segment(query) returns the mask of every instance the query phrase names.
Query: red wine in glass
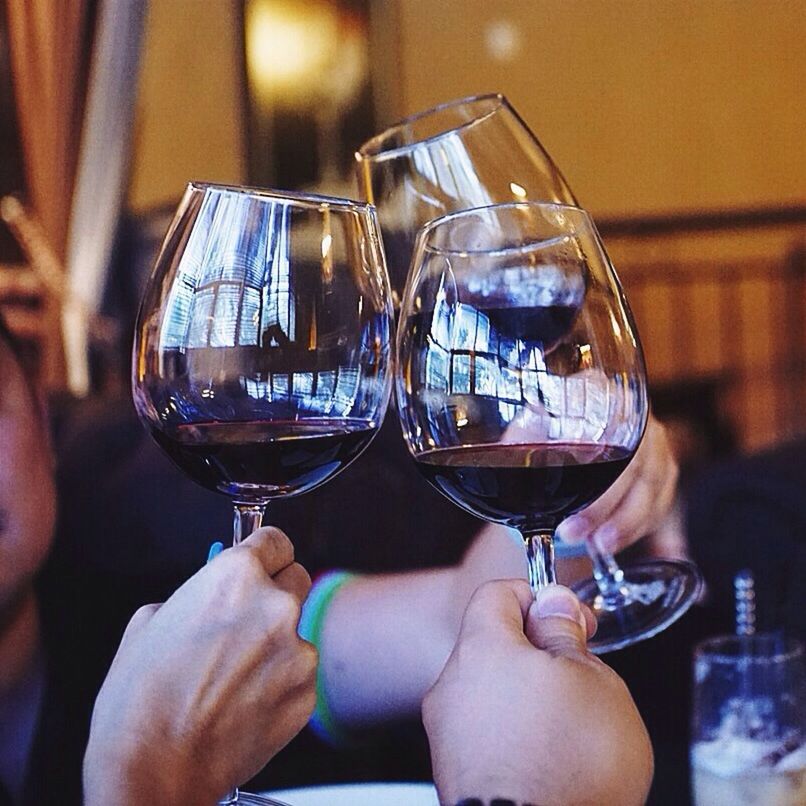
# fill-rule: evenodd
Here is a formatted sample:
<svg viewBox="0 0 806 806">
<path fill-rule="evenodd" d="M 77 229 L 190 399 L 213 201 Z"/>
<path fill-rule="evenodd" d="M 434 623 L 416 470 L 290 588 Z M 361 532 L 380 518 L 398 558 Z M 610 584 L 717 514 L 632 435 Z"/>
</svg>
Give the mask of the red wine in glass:
<svg viewBox="0 0 806 806">
<path fill-rule="evenodd" d="M 152 436 L 179 468 L 204 487 L 243 501 L 260 501 L 281 496 L 285 497 L 308 492 L 333 477 L 363 451 L 377 431 L 376 423 L 360 419 L 320 417 L 303 420 L 237 421 L 186 423 L 169 430 L 152 429 Z"/>
<path fill-rule="evenodd" d="M 417 467 L 429 481 L 452 501 L 482 519 L 504 524 L 519 529 L 539 527 L 553 529 L 567 516 L 585 507 L 609 488 L 631 460 L 633 453 L 625 448 L 592 443 L 571 443 L 556 442 L 540 444 L 469 445 L 431 450 L 415 456 Z"/>
</svg>

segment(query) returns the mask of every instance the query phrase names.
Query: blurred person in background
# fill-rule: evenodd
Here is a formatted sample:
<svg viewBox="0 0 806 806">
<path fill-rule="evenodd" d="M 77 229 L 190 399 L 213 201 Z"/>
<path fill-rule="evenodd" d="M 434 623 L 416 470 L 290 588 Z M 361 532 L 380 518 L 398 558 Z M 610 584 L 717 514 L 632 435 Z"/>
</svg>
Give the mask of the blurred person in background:
<svg viewBox="0 0 806 806">
<path fill-rule="evenodd" d="M 132 659 L 116 670 L 117 679 L 128 678 L 127 690 L 141 694 L 128 703 L 125 696 L 108 695 L 98 715 L 106 756 L 122 766 L 127 741 L 142 744 L 137 753 L 156 750 L 143 734 L 143 727 L 167 740 L 158 747 L 162 763 L 178 764 L 167 737 L 182 735 L 181 752 L 208 761 L 206 754 L 218 750 L 217 764 L 205 764 L 202 771 L 217 781 L 240 780 L 256 771 L 305 724 L 314 704 L 315 650 L 296 636 L 299 609 L 311 583 L 305 571 L 294 562 L 292 544 L 276 530 L 261 530 L 235 551 L 199 572 L 161 609 L 152 607 L 137 613 L 121 650 Z M 56 510 L 53 458 L 43 404 L 24 372 L 4 323 L 0 319 L 0 805 L 5 806 L 50 803 L 81 804 L 81 766 L 93 702 L 120 637 L 120 626 L 132 611 L 131 603 L 143 594 L 140 586 L 130 589 L 125 575 L 97 574 L 83 552 L 65 553 L 52 545 Z M 226 748 L 235 750 L 231 757 L 219 742 L 220 728 L 242 724 L 253 707 L 259 715 L 248 715 L 253 732 L 237 731 L 240 744 L 227 735 Z M 228 698 L 228 711 L 220 713 L 216 686 L 238 690 L 238 697 Z M 133 634 L 153 634 L 138 656 Z M 93 777 L 93 785 L 102 792 L 99 778 Z M 116 539 L 110 523 L 109 541 Z"/>
</svg>

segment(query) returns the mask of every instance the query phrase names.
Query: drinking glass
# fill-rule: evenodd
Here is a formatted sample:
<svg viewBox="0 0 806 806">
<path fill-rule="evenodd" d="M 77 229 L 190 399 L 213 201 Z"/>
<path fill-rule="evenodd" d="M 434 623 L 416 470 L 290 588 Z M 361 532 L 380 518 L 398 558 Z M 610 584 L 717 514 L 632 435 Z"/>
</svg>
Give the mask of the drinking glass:
<svg viewBox="0 0 806 806">
<path fill-rule="evenodd" d="M 453 212 L 500 203 L 531 201 L 577 205 L 567 182 L 529 128 L 501 94 L 489 94 L 452 101 L 406 119 L 366 142 L 356 154 L 358 183 L 363 196 L 377 206 L 396 305 L 405 284 L 417 232 L 431 220 Z M 682 615 L 697 598 L 702 580 L 695 566 L 687 562 L 635 563 L 622 570 L 611 554 L 601 553 L 589 542 L 588 549 L 594 565 L 594 578 L 575 586 L 576 593 L 596 612 L 600 628 L 591 648 L 598 652 L 615 650 L 658 633 Z"/>
<path fill-rule="evenodd" d="M 744 804 L 763 804 L 767 806 L 802 806 L 806 801 L 806 679 L 804 671 L 804 646 L 797 641 L 774 633 L 744 636 L 725 636 L 704 641 L 695 650 L 691 756 L 693 796 L 696 806 L 740 806 Z"/>
<path fill-rule="evenodd" d="M 389 287 L 374 209 L 370 205 L 333 198 L 191 182 L 178 207 L 145 292 L 136 327 L 133 360 L 133 396 L 138 415 L 159 444 L 179 468 L 204 487 L 228 496 L 234 504 L 234 545 L 260 527 L 267 503 L 274 498 L 303 494 L 326 482 L 356 458 L 372 440 L 385 414 L 391 388 L 392 312 Z"/>
<path fill-rule="evenodd" d="M 558 204 L 511 203 L 457 212 L 430 222 L 419 233 L 401 311 L 397 341 L 396 387 L 400 420 L 408 447 L 423 475 L 452 501 L 485 520 L 516 528 L 525 539 L 530 583 L 534 591 L 555 581 L 553 535 L 558 523 L 602 495 L 625 469 L 642 439 L 648 410 L 644 361 L 627 303 L 590 217 L 579 208 Z M 603 588 L 596 606 L 600 630 L 590 648 L 603 651 L 641 639 L 669 621 L 667 596 L 644 596 L 646 587 L 666 587 L 671 578 L 688 578 L 688 563 L 658 561 L 641 564 L 641 579 L 626 585 L 602 564 L 597 570 Z"/>
</svg>

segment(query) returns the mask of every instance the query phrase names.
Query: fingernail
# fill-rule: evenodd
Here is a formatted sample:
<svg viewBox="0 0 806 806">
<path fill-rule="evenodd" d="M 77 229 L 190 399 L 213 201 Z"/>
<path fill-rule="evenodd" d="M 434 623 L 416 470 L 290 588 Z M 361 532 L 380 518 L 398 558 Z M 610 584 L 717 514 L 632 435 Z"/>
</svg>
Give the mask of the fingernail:
<svg viewBox="0 0 806 806">
<path fill-rule="evenodd" d="M 578 543 L 586 539 L 590 531 L 590 525 L 584 517 L 576 516 L 571 516 L 562 522 L 557 529 L 557 536 L 566 543 Z"/>
<path fill-rule="evenodd" d="M 223 551 L 223 543 L 217 541 L 212 544 L 209 550 L 207 560 L 208 564 L 210 562 Z"/>
<path fill-rule="evenodd" d="M 581 610 L 577 598 L 568 590 L 558 586 L 549 586 L 538 591 L 535 601 L 535 609 L 537 616 L 542 618 L 551 617 L 562 617 L 579 623 L 582 616 Z"/>
<path fill-rule="evenodd" d="M 592 538 L 594 545 L 602 551 L 613 553 L 617 546 L 619 536 L 616 528 L 611 525 L 607 524 L 600 528 L 594 533 Z"/>
</svg>

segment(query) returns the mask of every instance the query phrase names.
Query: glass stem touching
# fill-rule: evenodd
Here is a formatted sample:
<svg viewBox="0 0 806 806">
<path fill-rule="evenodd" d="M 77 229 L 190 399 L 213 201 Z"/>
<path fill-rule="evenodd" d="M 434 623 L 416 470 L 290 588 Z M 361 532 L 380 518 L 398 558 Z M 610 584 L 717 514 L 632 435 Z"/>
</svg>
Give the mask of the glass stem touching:
<svg viewBox="0 0 806 806">
<path fill-rule="evenodd" d="M 265 504 L 258 504 L 250 503 L 248 504 L 235 502 L 234 507 L 233 538 L 233 546 L 237 546 L 251 534 L 262 525 L 262 523 L 266 508 Z"/>
<path fill-rule="evenodd" d="M 610 552 L 601 551 L 593 546 L 590 546 L 590 555 L 593 565 L 593 575 L 598 588 L 601 599 L 600 604 L 603 610 L 615 610 L 630 602 L 630 593 L 628 585 L 624 580 L 624 573 Z"/>
<path fill-rule="evenodd" d="M 523 531 L 522 535 L 525 543 L 528 563 L 528 575 L 530 587 L 535 595 L 542 588 L 556 582 L 554 562 L 553 530 L 544 529 L 532 531 Z"/>
</svg>

